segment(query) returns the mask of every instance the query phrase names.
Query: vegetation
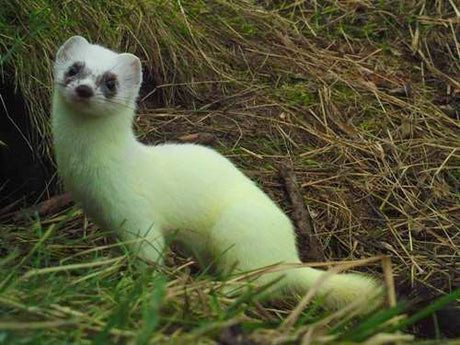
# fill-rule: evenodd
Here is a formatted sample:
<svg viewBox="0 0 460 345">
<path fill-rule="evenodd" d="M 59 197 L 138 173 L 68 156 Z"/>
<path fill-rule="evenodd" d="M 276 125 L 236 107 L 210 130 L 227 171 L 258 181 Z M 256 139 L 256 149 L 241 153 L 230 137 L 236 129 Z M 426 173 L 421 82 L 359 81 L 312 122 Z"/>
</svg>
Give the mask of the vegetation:
<svg viewBox="0 0 460 345">
<path fill-rule="evenodd" d="M 434 339 L 423 344 L 449 344 L 447 324 L 432 312 L 459 298 L 458 270 L 460 209 L 459 174 L 459 80 L 458 8 L 452 0 L 261 1 L 250 0 L 182 1 L 134 0 L 96 1 L 9 0 L 0 6 L 0 75 L 24 97 L 32 126 L 28 140 L 42 160 L 52 166 L 52 150 L 49 129 L 49 101 L 52 88 L 53 56 L 59 45 L 75 33 L 119 51 L 129 51 L 141 57 L 146 70 L 136 125 L 140 140 L 147 143 L 202 140 L 234 161 L 290 214 L 294 208 L 285 192 L 285 182 L 279 178 L 280 165 L 292 167 L 304 202 L 313 221 L 315 237 L 328 261 L 347 261 L 388 255 L 394 265 L 381 265 L 379 259 L 358 262 L 356 269 L 379 276 L 395 274 L 395 284 L 387 279 L 388 288 L 395 288 L 408 301 L 359 320 L 349 309 L 333 313 L 323 311 L 318 300 L 300 311 L 294 299 L 263 306 L 255 300 L 257 293 L 246 280 L 233 277 L 215 280 L 179 251 L 168 253 L 168 267 L 137 267 L 135 261 L 111 233 L 90 223 L 75 204 L 59 208 L 54 199 L 23 210 L 15 210 L 17 203 L 0 209 L 0 344 L 348 344 L 419 343 L 421 337 Z M 241 285 L 247 292 L 238 297 L 226 297 L 221 285 Z M 41 199 L 60 193 L 58 185 L 53 177 Z M 425 317 L 434 330 L 429 336 L 415 323 Z M 0 146 L 8 146 L 10 142 L 0 137 Z"/>
</svg>

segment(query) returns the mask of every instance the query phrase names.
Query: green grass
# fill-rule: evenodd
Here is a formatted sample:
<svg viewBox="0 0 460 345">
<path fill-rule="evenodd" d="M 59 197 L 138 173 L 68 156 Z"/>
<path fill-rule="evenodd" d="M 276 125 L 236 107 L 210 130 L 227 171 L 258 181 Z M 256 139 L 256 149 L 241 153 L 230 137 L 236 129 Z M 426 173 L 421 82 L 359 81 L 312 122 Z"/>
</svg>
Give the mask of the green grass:
<svg viewBox="0 0 460 345">
<path fill-rule="evenodd" d="M 404 309 L 403 305 L 387 310 L 382 310 L 369 317 L 358 319 L 344 316 L 340 311 L 334 314 L 320 310 L 320 301 L 307 308 L 292 326 L 286 329 L 283 322 L 290 312 L 289 301 L 275 305 L 262 307 L 255 298 L 260 291 L 252 289 L 243 282 L 238 285 L 247 291 L 237 297 L 225 297 L 221 289 L 225 282 L 212 280 L 209 276 L 201 276 L 190 271 L 185 264 L 180 270 L 174 266 L 158 271 L 151 267 L 139 267 L 132 256 L 115 243 L 105 244 L 107 234 L 93 227 L 88 228 L 85 236 L 76 236 L 72 239 L 72 230 L 79 230 L 78 223 L 84 220 L 80 217 L 75 218 L 75 209 L 71 208 L 45 221 L 36 220 L 28 227 L 2 227 L 2 238 L 16 244 L 16 250 L 1 260 L 0 283 L 0 307 L 2 318 L 0 322 L 0 344 L 107 344 L 119 342 L 129 344 L 213 344 L 231 329 L 238 330 L 238 336 L 254 340 L 254 344 L 266 344 L 275 339 L 282 339 L 287 335 L 296 344 L 308 326 L 318 330 L 318 338 L 329 344 L 350 344 L 363 341 L 382 332 L 391 333 L 405 329 L 415 321 L 459 297 L 459 290 L 441 298 L 430 306 L 409 318 L 394 320 Z M 185 258 L 175 257 L 184 263 Z M 2 250 L 6 243 L 2 240 Z M 394 339 L 402 336 L 395 334 Z"/>
<path fill-rule="evenodd" d="M 142 58 L 145 79 L 135 126 L 142 142 L 158 143 L 206 133 L 211 146 L 228 156 L 290 214 L 293 210 L 278 171 L 280 164 L 291 164 L 327 260 L 350 260 L 386 254 L 392 259 L 397 291 L 405 291 L 408 302 L 423 299 L 435 302 L 417 303 L 401 316 L 403 304 L 359 320 L 350 314 L 323 312 L 320 301 L 308 306 L 289 328 L 284 322 L 297 306 L 295 299 L 261 306 L 256 300 L 258 292 L 244 280 L 235 284 L 247 292 L 232 299 L 224 294 L 225 276 L 218 280 L 179 253 L 168 252 L 166 267 L 139 267 L 133 257 L 109 230 L 100 229 L 86 220 L 76 206 L 23 216 L 16 206 L 0 210 L 0 344 L 239 344 L 289 344 L 302 344 L 308 336 L 313 343 L 334 344 L 374 343 L 386 336 L 401 343 L 448 344 L 446 326 L 432 312 L 459 298 L 454 281 L 459 243 L 458 139 L 460 131 L 455 89 L 460 86 L 454 77 L 459 68 L 455 22 L 458 10 L 451 1 L 251 1 L 229 0 L 209 1 L 94 1 L 82 0 L 60 3 L 49 0 L 10 0 L 0 7 L 0 76 L 25 99 L 31 126 L 28 138 L 44 165 L 53 166 L 49 120 L 53 57 L 59 45 L 75 33 L 116 50 L 133 52 Z M 421 317 L 434 319 L 435 334 L 426 342 L 419 339 L 427 336 L 417 323 Z M 382 277 L 382 269 L 377 263 L 359 269 Z M 51 179 L 46 195 L 61 193 L 56 179 Z M 0 149 L 11 144 L 0 137 Z"/>
</svg>

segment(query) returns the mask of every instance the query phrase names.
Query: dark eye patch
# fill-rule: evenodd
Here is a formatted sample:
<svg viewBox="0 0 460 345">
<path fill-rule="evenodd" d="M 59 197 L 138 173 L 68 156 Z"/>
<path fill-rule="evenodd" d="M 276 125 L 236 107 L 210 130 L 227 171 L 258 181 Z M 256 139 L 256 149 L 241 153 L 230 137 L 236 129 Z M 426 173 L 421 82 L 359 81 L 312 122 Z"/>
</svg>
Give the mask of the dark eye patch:
<svg viewBox="0 0 460 345">
<path fill-rule="evenodd" d="M 67 85 L 72 81 L 76 79 L 80 79 L 86 77 L 88 73 L 85 70 L 85 66 L 84 62 L 76 62 L 70 66 L 67 70 L 64 76 L 64 84 Z"/>
<path fill-rule="evenodd" d="M 117 75 L 111 72 L 105 72 L 99 79 L 97 83 L 106 98 L 112 98 L 116 95 L 117 91 L 119 85 Z"/>
</svg>

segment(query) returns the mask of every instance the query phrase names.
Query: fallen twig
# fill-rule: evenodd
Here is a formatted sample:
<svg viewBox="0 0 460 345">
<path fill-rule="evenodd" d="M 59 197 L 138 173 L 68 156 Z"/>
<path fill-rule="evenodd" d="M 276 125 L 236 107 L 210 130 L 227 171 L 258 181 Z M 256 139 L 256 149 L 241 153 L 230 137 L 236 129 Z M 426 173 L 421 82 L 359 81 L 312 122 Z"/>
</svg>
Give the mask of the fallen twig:
<svg viewBox="0 0 460 345">
<path fill-rule="evenodd" d="M 292 218 L 296 226 L 296 230 L 298 237 L 298 241 L 301 249 L 300 254 L 301 260 L 306 261 L 314 260 L 315 261 L 324 261 L 324 256 L 321 250 L 320 243 L 314 235 L 314 230 L 312 220 L 307 208 L 306 208 L 302 197 L 300 193 L 296 177 L 293 171 L 290 167 L 284 165 L 278 168 L 281 176 L 284 181 L 285 187 L 291 201 L 293 209 Z"/>
</svg>

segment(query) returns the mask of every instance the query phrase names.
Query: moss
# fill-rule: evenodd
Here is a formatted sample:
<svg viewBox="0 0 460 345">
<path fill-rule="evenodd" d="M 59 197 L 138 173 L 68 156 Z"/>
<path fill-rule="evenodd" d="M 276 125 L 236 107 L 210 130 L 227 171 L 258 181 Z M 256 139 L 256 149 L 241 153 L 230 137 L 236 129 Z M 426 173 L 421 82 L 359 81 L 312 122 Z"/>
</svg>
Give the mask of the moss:
<svg viewBox="0 0 460 345">
<path fill-rule="evenodd" d="M 308 90 L 308 86 L 301 83 L 294 84 L 286 84 L 282 85 L 274 91 L 276 96 L 285 101 L 291 106 L 300 107 L 307 107 L 317 102 L 317 97 Z"/>
</svg>

